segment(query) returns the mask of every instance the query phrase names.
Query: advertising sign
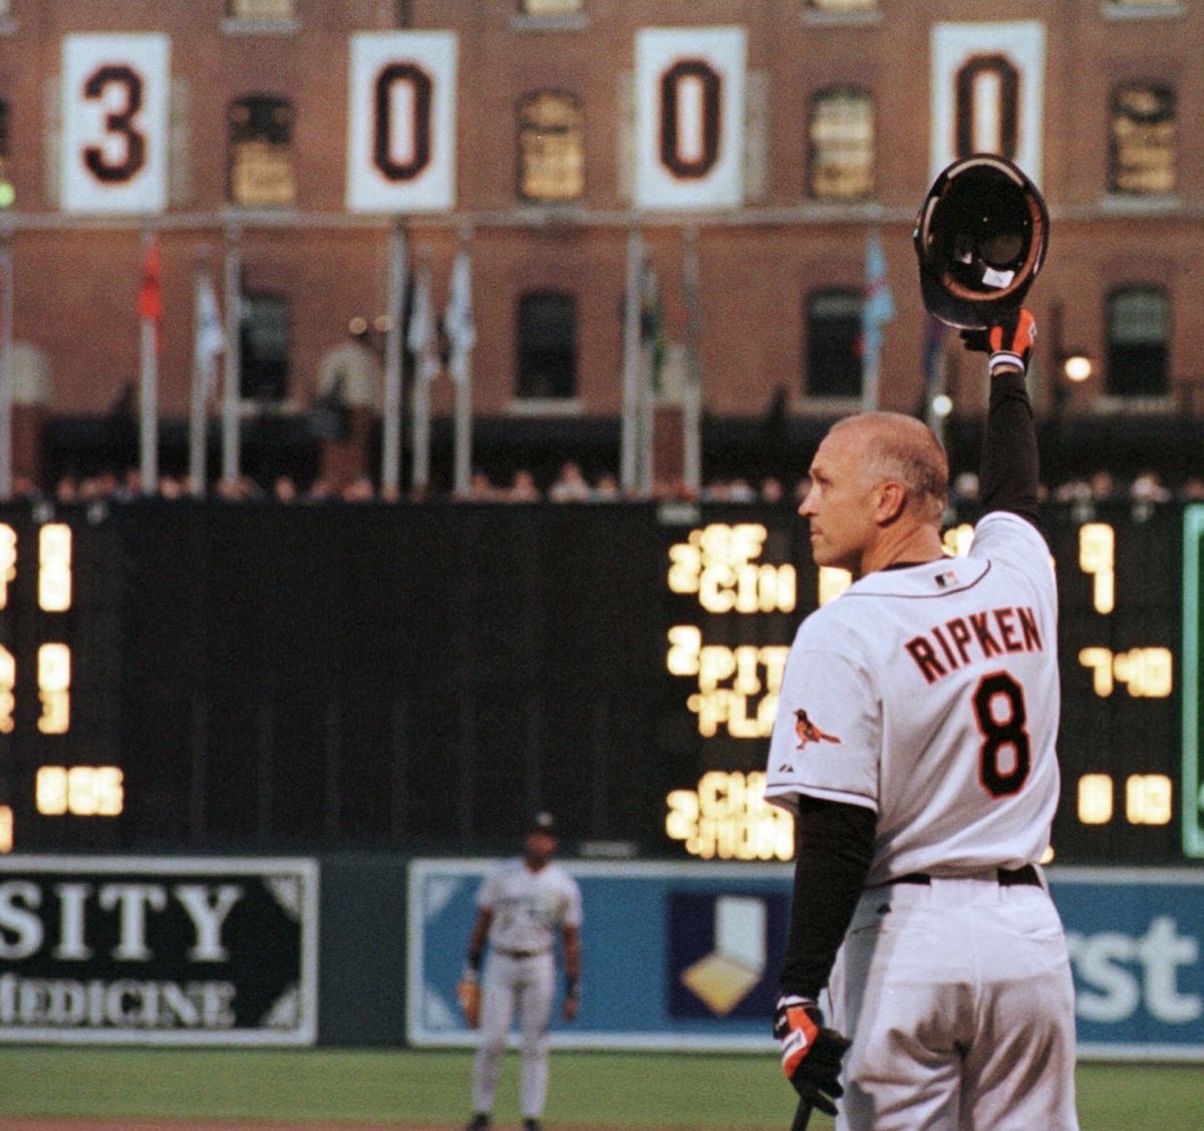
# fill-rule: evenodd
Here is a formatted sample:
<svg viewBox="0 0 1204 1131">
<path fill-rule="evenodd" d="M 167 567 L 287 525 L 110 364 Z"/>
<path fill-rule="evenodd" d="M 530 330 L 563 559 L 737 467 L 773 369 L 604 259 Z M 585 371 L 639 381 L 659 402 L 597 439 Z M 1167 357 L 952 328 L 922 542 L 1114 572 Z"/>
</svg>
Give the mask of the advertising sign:
<svg viewBox="0 0 1204 1131">
<path fill-rule="evenodd" d="M 12 856 L 0 859 L 0 1041 L 203 1045 L 310 1045 L 316 1040 L 318 885 L 318 863 L 304 859 L 160 859 Z"/>
<path fill-rule="evenodd" d="M 788 925 L 791 877 L 790 865 L 565 861 L 583 889 L 583 996 L 580 1014 L 574 1023 L 553 1022 L 553 1041 L 561 1047 L 651 1048 L 772 1052 L 775 1047 L 769 1030 Z M 1052 869 L 1050 886 L 1065 925 L 1076 985 L 1079 1052 L 1083 1058 L 1204 1060 L 1204 877 L 1181 870 Z M 470 1046 L 478 1040 L 459 1015 L 454 994 L 474 916 L 476 887 L 494 860 L 415 860 L 410 864 L 408 908 L 407 1038 L 418 1046 Z"/>
</svg>

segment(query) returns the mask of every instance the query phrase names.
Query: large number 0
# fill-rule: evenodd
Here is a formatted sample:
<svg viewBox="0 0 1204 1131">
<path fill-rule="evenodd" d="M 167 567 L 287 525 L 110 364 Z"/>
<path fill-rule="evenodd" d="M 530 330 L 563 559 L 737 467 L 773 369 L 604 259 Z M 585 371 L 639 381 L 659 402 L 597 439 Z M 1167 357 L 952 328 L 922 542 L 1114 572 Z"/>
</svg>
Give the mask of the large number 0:
<svg viewBox="0 0 1204 1131">
<path fill-rule="evenodd" d="M 1006 672 L 999 672 L 982 678 L 973 696 L 973 704 L 977 725 L 983 740 L 980 750 L 980 776 L 984 786 L 993 797 L 1001 797 L 1018 793 L 1026 781 L 1031 765 L 1031 741 L 1025 726 L 1027 719 L 1023 688 Z M 1006 749 L 1012 752 L 1012 766 L 1007 770 L 1001 769 L 1000 753 Z M 1006 704 L 1006 714 L 998 718 L 995 712 L 997 704 Z"/>
<path fill-rule="evenodd" d="M 685 179 L 703 177 L 714 167 L 719 155 L 721 77 L 705 60 L 684 60 L 674 65 L 662 77 L 660 91 L 662 131 L 660 161 L 677 177 Z M 693 112 L 687 112 L 686 103 L 692 104 Z"/>
<path fill-rule="evenodd" d="M 110 163 L 100 146 L 90 146 L 84 150 L 85 165 L 103 183 L 120 183 L 130 180 L 145 164 L 145 140 L 142 134 L 133 127 L 133 121 L 142 106 L 143 85 L 141 77 L 126 65 L 107 65 L 96 70 L 84 85 L 85 97 L 95 100 L 105 97 L 107 89 L 113 86 L 121 87 L 122 97 L 120 109 L 106 114 L 104 129 L 123 138 L 125 143 L 125 157 L 120 163 Z"/>
<path fill-rule="evenodd" d="M 382 70 L 375 83 L 375 123 L 373 145 L 373 161 L 378 170 L 388 179 L 394 181 L 413 180 L 431 161 L 431 116 L 433 97 L 433 83 L 429 75 L 416 66 L 408 63 L 393 63 Z M 409 122 L 395 123 L 392 110 L 394 89 L 399 83 L 409 87 L 411 114 Z M 407 128 L 411 154 L 405 162 L 396 161 L 392 155 L 395 127 Z"/>
</svg>

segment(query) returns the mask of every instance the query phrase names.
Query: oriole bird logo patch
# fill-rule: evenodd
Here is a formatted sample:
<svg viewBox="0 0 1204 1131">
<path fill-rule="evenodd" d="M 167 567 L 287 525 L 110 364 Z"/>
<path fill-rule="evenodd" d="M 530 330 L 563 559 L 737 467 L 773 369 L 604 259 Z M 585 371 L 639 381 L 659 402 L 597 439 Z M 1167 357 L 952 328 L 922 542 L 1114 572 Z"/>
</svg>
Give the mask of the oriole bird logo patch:
<svg viewBox="0 0 1204 1131">
<path fill-rule="evenodd" d="M 840 745 L 841 739 L 837 736 L 825 733 L 814 723 L 809 719 L 807 711 L 801 708 L 795 710 L 796 720 L 796 734 L 799 739 L 798 750 L 802 750 L 811 742 L 827 742 Z"/>
</svg>

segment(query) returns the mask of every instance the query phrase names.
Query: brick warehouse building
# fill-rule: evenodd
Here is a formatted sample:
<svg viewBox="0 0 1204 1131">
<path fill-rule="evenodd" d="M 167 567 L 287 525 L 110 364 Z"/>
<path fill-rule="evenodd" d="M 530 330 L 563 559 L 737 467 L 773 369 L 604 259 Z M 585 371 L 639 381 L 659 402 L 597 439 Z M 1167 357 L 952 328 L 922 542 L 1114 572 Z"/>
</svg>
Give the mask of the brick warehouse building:
<svg viewBox="0 0 1204 1131">
<path fill-rule="evenodd" d="M 631 236 L 639 232 L 663 302 L 662 396 L 669 413 L 690 372 L 701 378 L 702 475 L 799 473 L 811 444 L 834 415 L 857 408 L 864 392 L 858 341 L 868 235 L 879 234 L 897 314 L 883 329 L 879 403 L 906 412 L 923 405 L 926 332 L 910 236 L 915 212 L 935 171 L 963 152 L 991 147 L 1015 157 L 1041 185 L 1053 218 L 1049 261 L 1030 298 L 1043 332 L 1035 378 L 1047 468 L 1056 478 L 1107 463 L 1123 474 L 1149 463 L 1177 482 L 1201 466 L 1204 370 L 1193 347 L 1204 334 L 1204 140 L 1189 126 L 1204 114 L 1204 13 L 1187 2 L 1104 0 L 1011 4 L 1006 23 L 987 0 L 347 0 L 209 0 L 198 2 L 11 0 L 0 2 L 0 159 L 10 193 L 0 232 L 11 255 L 15 468 L 47 485 L 61 473 L 137 463 L 138 299 L 144 239 L 156 232 L 162 253 L 163 342 L 157 377 L 163 468 L 182 472 L 193 363 L 195 267 L 207 262 L 226 312 L 239 296 L 242 465 L 258 477 L 379 468 L 382 351 L 387 347 L 391 231 L 401 218 L 411 268 L 429 265 L 435 305 L 442 310 L 457 249 L 471 250 L 476 341 L 472 356 L 475 459 L 500 479 L 522 464 L 546 478 L 570 454 L 594 473 L 620 466 L 631 323 L 624 318 Z M 452 68 L 432 71 L 441 117 L 421 101 L 431 90 L 406 56 L 385 112 L 355 80 L 355 34 L 451 32 Z M 167 36 L 164 72 L 116 71 L 90 93 L 64 83 L 69 41 L 92 51 L 97 33 Z M 945 428 L 955 466 L 965 465 L 982 408 L 982 387 L 953 341 L 943 345 L 942 383 L 953 403 Z M 353 426 L 343 442 L 324 440 L 311 409 L 331 389 L 332 357 L 354 322 L 375 357 L 343 393 Z M 431 386 L 434 482 L 451 482 L 453 384 L 442 375 Z M 684 65 L 671 146 L 643 83 L 666 51 Z M 375 154 L 394 178 L 375 198 L 351 136 L 376 112 Z M 123 175 L 154 170 L 160 194 L 96 205 Z M 447 176 L 427 197 L 388 196 L 425 162 Z M 1072 387 L 1060 376 L 1063 356 L 1080 350 L 1093 360 L 1092 378 Z M 98 182 L 77 192 L 72 159 L 93 150 Z M 682 166 L 666 188 L 655 143 Z M 684 283 L 697 262 L 697 322 Z M 150 122 L 155 81 L 161 80 L 162 125 Z M 208 432 L 216 453 L 217 405 Z M 646 29 L 677 29 L 653 42 Z"/>
</svg>

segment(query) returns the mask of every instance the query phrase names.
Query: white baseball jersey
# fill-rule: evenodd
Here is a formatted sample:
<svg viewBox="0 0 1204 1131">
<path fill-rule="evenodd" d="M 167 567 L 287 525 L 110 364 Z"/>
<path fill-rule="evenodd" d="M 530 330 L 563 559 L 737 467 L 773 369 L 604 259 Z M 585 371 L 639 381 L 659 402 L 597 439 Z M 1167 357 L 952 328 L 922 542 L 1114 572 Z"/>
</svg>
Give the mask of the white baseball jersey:
<svg viewBox="0 0 1204 1131">
<path fill-rule="evenodd" d="M 488 876 L 480 886 L 477 897 L 477 907 L 490 911 L 493 917 L 489 933 L 490 944 L 498 949 L 526 952 L 551 951 L 557 930 L 562 926 L 579 927 L 582 920 L 582 902 L 578 884 L 564 869 L 552 861 L 536 872 L 529 870 L 522 859 L 515 859 L 507 862 Z"/>
<path fill-rule="evenodd" d="M 1060 786 L 1055 745 L 1060 713 L 1055 580 L 1047 544 L 1029 522 L 1008 512 L 992 512 L 979 521 L 969 556 L 871 573 L 803 621 L 789 654 L 769 756 L 766 799 L 786 808 L 796 808 L 799 793 L 867 807 L 877 813 L 876 843 L 868 885 L 911 873 L 956 875 L 1039 862 L 1046 850 Z"/>
</svg>

